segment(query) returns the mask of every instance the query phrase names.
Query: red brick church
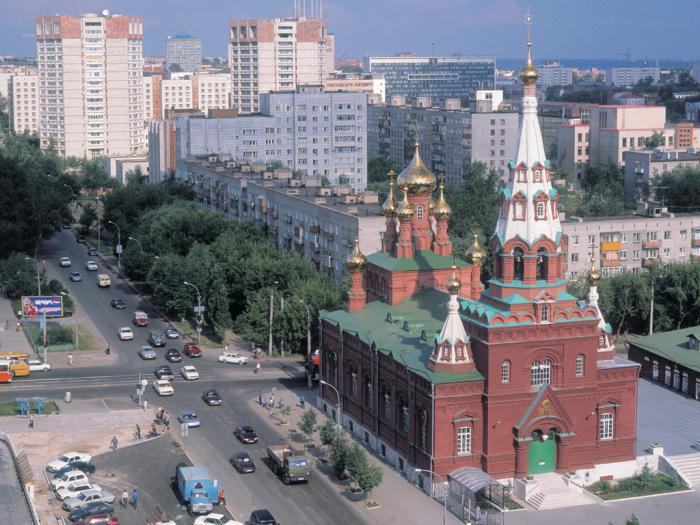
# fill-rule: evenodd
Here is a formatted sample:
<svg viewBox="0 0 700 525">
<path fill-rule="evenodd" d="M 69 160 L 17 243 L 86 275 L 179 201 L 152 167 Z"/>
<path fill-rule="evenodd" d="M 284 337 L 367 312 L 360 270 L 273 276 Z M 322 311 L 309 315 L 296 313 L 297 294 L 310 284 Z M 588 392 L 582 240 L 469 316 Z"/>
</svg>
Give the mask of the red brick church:
<svg viewBox="0 0 700 525">
<path fill-rule="evenodd" d="M 516 159 L 509 164 L 509 182 L 502 192 L 499 219 L 491 239 L 493 277 L 484 288 L 480 280 L 485 254 L 476 237 L 464 258 L 455 257 L 448 233 L 449 206 L 438 183 L 421 159 L 418 144 L 412 161 L 396 179 L 382 208 L 387 221 L 382 251 L 364 257 L 357 247 L 347 266 L 352 278 L 347 311 L 321 312 L 321 377 L 332 387 L 321 385 L 325 407 L 336 416 L 339 393 L 342 424 L 404 473 L 424 468 L 444 476 L 462 467 L 478 467 L 494 478 L 509 478 L 553 471 L 561 472 L 635 458 L 638 365 L 616 355 L 611 344 L 610 331 L 598 308 L 596 286 L 599 276 L 592 258 L 590 299 L 583 303 L 566 292 L 567 237 L 562 233 L 557 207 L 558 195 L 550 180 L 550 164 L 545 155 L 537 114 L 536 69 L 532 64 L 528 42 L 528 59 L 520 75 L 524 91 Z"/>
</svg>

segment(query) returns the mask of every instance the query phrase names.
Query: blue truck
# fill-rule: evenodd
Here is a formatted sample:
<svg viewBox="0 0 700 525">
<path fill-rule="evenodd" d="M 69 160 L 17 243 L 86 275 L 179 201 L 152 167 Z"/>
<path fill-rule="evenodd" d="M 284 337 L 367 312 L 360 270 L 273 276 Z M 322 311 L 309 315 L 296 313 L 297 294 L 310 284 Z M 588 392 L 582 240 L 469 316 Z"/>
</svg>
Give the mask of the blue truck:
<svg viewBox="0 0 700 525">
<path fill-rule="evenodd" d="M 213 511 L 213 506 L 218 504 L 222 495 L 219 481 L 212 479 L 207 470 L 202 467 L 191 467 L 181 463 L 176 466 L 175 476 L 172 481 L 173 489 L 175 489 L 181 504 L 187 505 L 190 514 L 201 514 Z"/>
</svg>

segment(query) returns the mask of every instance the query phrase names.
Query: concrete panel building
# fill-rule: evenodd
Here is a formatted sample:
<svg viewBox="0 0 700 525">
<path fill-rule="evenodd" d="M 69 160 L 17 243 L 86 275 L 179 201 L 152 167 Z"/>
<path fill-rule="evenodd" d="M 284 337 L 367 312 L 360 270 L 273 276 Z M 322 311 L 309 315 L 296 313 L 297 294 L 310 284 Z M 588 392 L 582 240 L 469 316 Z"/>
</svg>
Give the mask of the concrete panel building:
<svg viewBox="0 0 700 525">
<path fill-rule="evenodd" d="M 166 67 L 168 71 L 176 70 L 196 73 L 200 71 L 202 67 L 202 50 L 201 39 L 193 37 L 189 35 L 177 35 L 175 36 L 168 36 L 166 42 Z"/>
<path fill-rule="evenodd" d="M 113 15 L 105 11 L 102 15 L 86 14 L 79 17 L 63 16 L 45 16 L 36 18 L 36 35 L 39 78 L 40 112 L 40 132 L 41 144 L 45 149 L 52 140 L 59 155 L 85 157 L 127 155 L 143 152 L 145 147 L 143 88 L 143 21 L 140 17 Z"/>
<path fill-rule="evenodd" d="M 624 153 L 625 169 L 625 197 L 632 199 L 643 199 L 647 190 L 652 191 L 657 198 L 663 197 L 663 193 L 656 192 L 653 187 L 655 178 L 673 170 L 687 167 L 700 168 L 700 151 L 693 148 L 682 150 L 656 150 L 628 151 Z"/>
<path fill-rule="evenodd" d="M 334 36 L 328 32 L 325 21 L 321 19 L 307 19 L 302 17 L 290 19 L 261 19 L 231 20 L 229 24 L 229 35 L 228 56 L 231 73 L 231 105 L 241 113 L 255 113 L 260 111 L 260 94 L 275 91 L 294 91 L 298 86 L 307 84 L 322 85 L 325 80 L 334 70 Z"/>
<path fill-rule="evenodd" d="M 288 169 L 266 171 L 265 164 L 236 163 L 226 155 L 199 158 L 179 159 L 177 163 L 177 178 L 193 188 L 201 202 L 210 209 L 224 213 L 231 220 L 245 221 L 252 220 L 264 225 L 266 231 L 280 248 L 296 252 L 310 259 L 319 268 L 330 273 L 339 283 L 345 275 L 345 262 L 352 254 L 356 239 L 359 239 L 362 250 L 372 254 L 381 248 L 381 235 L 385 221 L 378 203 L 378 195 L 373 192 L 354 193 L 349 186 L 322 187 L 319 175 L 292 179 L 292 171 Z"/>
<path fill-rule="evenodd" d="M 40 108 L 39 99 L 39 78 L 37 74 L 31 75 L 14 75 L 9 78 L 8 85 L 8 96 L 7 105 L 10 124 L 14 132 L 20 134 L 26 132 L 33 134 L 38 134 L 39 130 L 39 112 Z"/>
<path fill-rule="evenodd" d="M 559 175 L 568 175 L 572 181 L 581 181 L 582 178 L 589 161 L 589 142 L 590 124 L 561 124 L 558 129 L 557 150 L 557 170 Z"/>
<path fill-rule="evenodd" d="M 608 77 L 610 82 L 617 87 L 631 87 L 646 79 L 651 78 L 653 84 L 657 84 L 660 79 L 660 67 L 620 67 L 618 68 L 612 68 L 610 76 Z"/>
<path fill-rule="evenodd" d="M 324 92 L 353 92 L 379 96 L 382 103 L 386 101 L 386 84 L 384 78 L 379 75 L 363 75 L 333 74 L 324 81 Z"/>
<path fill-rule="evenodd" d="M 489 90 L 495 88 L 496 61 L 495 57 L 459 56 L 449 56 L 433 57 L 405 55 L 382 57 L 369 57 L 368 62 L 369 73 L 382 74 L 386 82 L 386 95 L 389 99 L 394 96 L 405 96 L 408 102 L 414 103 L 418 97 L 430 97 L 437 105 L 449 98 L 459 98 L 464 106 L 468 105 L 477 90 Z"/>
<path fill-rule="evenodd" d="M 129 177 L 138 174 L 144 179 L 148 178 L 149 174 L 149 161 L 147 156 L 143 155 L 136 155 L 132 156 L 117 156 L 104 158 L 104 167 L 107 175 L 116 179 L 122 184 L 126 184 Z"/>
<path fill-rule="evenodd" d="M 545 89 L 552 86 L 568 86 L 573 84 L 573 68 L 560 66 L 562 65 L 558 62 L 551 62 L 538 67 L 539 75 L 537 82 L 538 87 Z"/>
</svg>

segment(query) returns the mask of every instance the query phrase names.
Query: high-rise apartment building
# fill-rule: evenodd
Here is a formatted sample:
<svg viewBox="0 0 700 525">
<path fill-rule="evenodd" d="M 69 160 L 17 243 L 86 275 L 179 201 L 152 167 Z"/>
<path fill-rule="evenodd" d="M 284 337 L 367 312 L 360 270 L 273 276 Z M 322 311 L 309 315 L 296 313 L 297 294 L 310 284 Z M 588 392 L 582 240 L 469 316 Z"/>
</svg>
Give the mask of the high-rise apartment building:
<svg viewBox="0 0 700 525">
<path fill-rule="evenodd" d="M 202 47 L 200 38 L 195 38 L 189 35 L 167 36 L 166 47 L 166 66 L 169 71 L 182 71 L 195 73 L 200 71 L 202 67 Z"/>
<path fill-rule="evenodd" d="M 622 87 L 630 87 L 636 85 L 641 81 L 650 78 L 653 84 L 659 83 L 660 77 L 660 67 L 620 67 L 618 68 L 612 68 L 610 78 L 611 83 L 615 86 Z"/>
<path fill-rule="evenodd" d="M 407 55 L 385 57 L 370 57 L 368 65 L 372 74 L 383 74 L 386 84 L 386 96 L 388 100 L 394 96 L 405 96 L 409 102 L 414 102 L 417 97 L 428 96 L 435 103 L 440 103 L 449 98 L 459 98 L 464 105 L 469 104 L 476 90 L 494 89 L 496 64 L 495 57 L 454 56 L 432 57 L 423 57 Z"/>
<path fill-rule="evenodd" d="M 321 85 L 334 69 L 334 36 L 327 31 L 325 21 L 321 19 L 307 19 L 302 17 L 290 19 L 261 19 L 231 20 L 229 24 L 229 44 L 228 55 L 231 72 L 231 107 L 235 108 L 241 113 L 254 113 L 260 110 L 259 94 L 274 91 L 294 91 L 297 86 L 307 84 Z"/>
<path fill-rule="evenodd" d="M 53 142 L 59 155 L 85 157 L 124 155 L 143 152 L 145 145 L 143 95 L 143 21 L 141 17 L 115 15 L 105 11 L 100 15 L 86 14 L 78 17 L 66 16 L 45 16 L 36 18 L 36 34 L 39 77 L 40 117 L 39 128 L 42 148 Z"/>
<path fill-rule="evenodd" d="M 8 107 L 10 124 L 14 132 L 20 134 L 26 132 L 33 134 L 37 134 L 39 130 L 39 84 L 38 75 L 35 74 L 31 75 L 14 75 L 9 78 L 8 85 Z"/>
<path fill-rule="evenodd" d="M 539 75 L 537 82 L 538 87 L 547 88 L 553 86 L 568 86 L 573 84 L 573 68 L 560 66 L 562 65 L 558 62 L 551 62 L 538 67 Z"/>
<path fill-rule="evenodd" d="M 147 111 L 151 111 L 155 118 L 164 118 L 169 110 L 197 109 L 206 114 L 210 109 L 228 109 L 231 89 L 230 78 L 227 74 L 198 74 L 196 75 L 176 75 L 168 79 L 163 79 L 159 76 L 155 76 L 146 84 L 145 89 L 152 89 L 151 93 L 146 93 L 144 98 L 153 100 L 152 104 L 147 104 Z"/>
</svg>

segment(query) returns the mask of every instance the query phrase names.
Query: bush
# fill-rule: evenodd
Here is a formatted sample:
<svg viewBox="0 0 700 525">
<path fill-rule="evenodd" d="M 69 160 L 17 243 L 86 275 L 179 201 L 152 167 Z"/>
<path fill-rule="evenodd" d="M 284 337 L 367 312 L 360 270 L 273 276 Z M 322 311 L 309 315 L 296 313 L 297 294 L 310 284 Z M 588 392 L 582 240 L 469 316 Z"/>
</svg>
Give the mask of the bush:
<svg viewBox="0 0 700 525">
<path fill-rule="evenodd" d="M 357 444 L 353 444 L 347 451 L 346 460 L 346 468 L 350 476 L 351 476 L 357 483 L 368 466 L 368 459 L 365 450 Z"/>
<path fill-rule="evenodd" d="M 316 429 L 316 424 L 317 420 L 315 411 L 309 408 L 305 411 L 299 424 L 299 429 L 309 438 Z"/>
<path fill-rule="evenodd" d="M 74 342 L 74 336 L 72 330 L 60 325 L 48 325 L 46 330 L 47 340 L 49 345 L 69 344 Z M 38 345 L 43 345 L 43 332 L 39 331 L 35 339 L 35 343 Z"/>
<path fill-rule="evenodd" d="M 336 431 L 334 423 L 330 420 L 326 420 L 326 421 L 319 429 L 319 433 L 320 439 L 322 444 L 327 446 L 331 444 L 336 436 Z"/>
<path fill-rule="evenodd" d="M 341 478 L 344 476 L 347 464 L 348 449 L 348 444 L 345 438 L 341 435 L 336 435 L 331 445 L 331 462 L 337 477 Z"/>
</svg>

